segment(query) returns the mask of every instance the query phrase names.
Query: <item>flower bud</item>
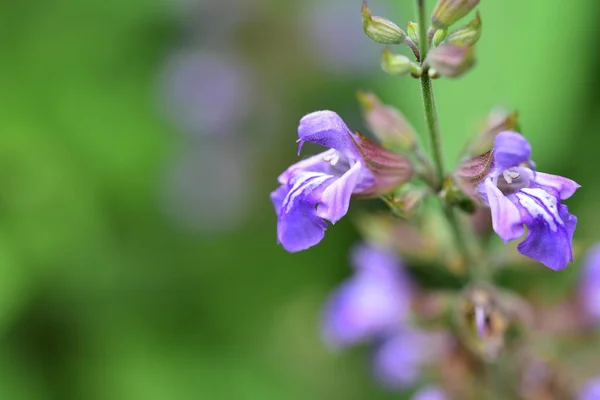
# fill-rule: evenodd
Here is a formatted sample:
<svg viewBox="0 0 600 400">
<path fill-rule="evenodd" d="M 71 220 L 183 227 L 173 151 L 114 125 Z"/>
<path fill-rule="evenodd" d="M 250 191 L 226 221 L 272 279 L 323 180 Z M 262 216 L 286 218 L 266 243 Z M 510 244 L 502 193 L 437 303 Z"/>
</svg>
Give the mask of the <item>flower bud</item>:
<svg viewBox="0 0 600 400">
<path fill-rule="evenodd" d="M 470 142 L 463 154 L 468 157 L 478 156 L 490 151 L 493 147 L 494 142 L 496 137 L 500 132 L 508 130 L 513 131 L 520 131 L 518 124 L 518 112 L 508 113 L 506 110 L 498 108 L 493 110 L 486 119 L 479 130 Z"/>
<path fill-rule="evenodd" d="M 472 68 L 475 63 L 474 47 L 468 46 L 461 46 L 449 44 L 443 44 L 431 50 L 427 57 L 426 61 L 430 66 L 434 68 L 439 75 L 452 78 L 461 76 L 462 75 Z"/>
<path fill-rule="evenodd" d="M 446 37 L 448 32 L 446 31 L 448 30 L 437 30 L 434 35 L 432 41 L 432 46 L 435 47 L 439 46 L 444 40 Z"/>
<path fill-rule="evenodd" d="M 447 28 L 465 16 L 479 4 L 479 0 L 438 0 L 432 15 L 432 24 L 435 29 L 445 29 Z"/>
<path fill-rule="evenodd" d="M 403 55 L 393 54 L 389 49 L 385 49 L 382 55 L 381 66 L 384 71 L 391 75 L 404 75 L 410 73 L 420 76 L 422 72 L 421 68 L 413 63 L 409 58 Z"/>
<path fill-rule="evenodd" d="M 418 24 L 413 22 L 409 22 L 407 28 L 408 35 L 411 40 L 417 45 L 419 45 L 420 41 L 419 34 L 419 26 Z"/>
<path fill-rule="evenodd" d="M 359 92 L 358 98 L 366 124 L 369 129 L 380 141 L 386 147 L 401 150 L 413 150 L 417 144 L 416 135 L 414 129 L 400 111 L 393 107 L 385 105 L 373 93 L 365 92 Z"/>
<path fill-rule="evenodd" d="M 362 10 L 363 29 L 366 35 L 374 41 L 383 44 L 402 44 L 407 34 L 399 28 L 396 24 L 382 17 L 372 17 L 365 0 Z"/>
<path fill-rule="evenodd" d="M 451 32 L 446 38 L 446 42 L 456 45 L 463 45 L 472 46 L 480 39 L 481 35 L 482 27 L 480 13 L 477 11 L 476 16 L 473 20 L 466 24 Z"/>
</svg>

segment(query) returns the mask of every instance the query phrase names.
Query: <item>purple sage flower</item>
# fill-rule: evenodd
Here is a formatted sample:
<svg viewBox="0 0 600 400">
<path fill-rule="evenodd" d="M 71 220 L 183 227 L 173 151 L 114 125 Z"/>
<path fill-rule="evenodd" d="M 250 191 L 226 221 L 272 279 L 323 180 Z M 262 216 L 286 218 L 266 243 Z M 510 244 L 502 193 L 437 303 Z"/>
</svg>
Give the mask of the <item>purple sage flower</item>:
<svg viewBox="0 0 600 400">
<path fill-rule="evenodd" d="M 600 323 L 600 244 L 597 244 L 588 251 L 584 261 L 579 284 L 579 301 L 587 316 L 594 323 Z"/>
<path fill-rule="evenodd" d="M 405 328 L 401 328 L 381 341 L 376 350 L 374 358 L 374 373 L 377 380 L 384 386 L 391 389 L 399 389 L 408 387 L 416 383 L 424 366 L 433 362 L 444 350 L 446 343 L 446 336 L 435 333 L 431 333 Z"/>
<path fill-rule="evenodd" d="M 577 396 L 577 400 L 600 400 L 600 378 L 596 378 L 587 382 L 583 387 Z"/>
<path fill-rule="evenodd" d="M 527 238 L 518 245 L 518 251 L 522 254 L 537 260 L 553 270 L 563 270 L 572 259 L 572 240 L 577 221 L 576 217 L 570 214 L 567 207 L 560 202 L 569 198 L 580 186 L 572 180 L 559 176 L 536 172 L 530 159 L 531 147 L 528 141 L 521 135 L 512 131 L 504 131 L 497 135 L 492 152 L 487 174 L 478 186 L 479 195 L 490 206 L 494 231 L 506 242 L 520 238 L 525 233 L 524 224 L 528 229 Z"/>
<path fill-rule="evenodd" d="M 411 291 L 411 285 L 399 258 L 390 250 L 365 244 L 361 244 L 354 249 L 351 255 L 352 262 L 355 272 L 351 278 L 345 282 L 331 295 L 326 304 L 323 317 L 323 332 L 325 342 L 334 349 L 374 339 L 398 330 L 407 317 L 410 311 Z"/>
<path fill-rule="evenodd" d="M 410 400 L 447 400 L 448 398 L 444 392 L 439 388 L 435 386 L 428 386 L 419 390 Z"/>
<path fill-rule="evenodd" d="M 299 153 L 304 142 L 316 143 L 330 149 L 294 164 L 279 176 L 278 180 L 281 186 L 270 195 L 278 217 L 277 235 L 279 243 L 289 252 L 295 252 L 306 249 L 318 243 L 323 239 L 327 224 L 325 220 L 335 223 L 347 213 L 351 196 L 374 197 L 390 191 L 410 179 L 413 171 L 409 159 L 381 147 L 359 134 L 353 134 L 339 116 L 331 111 L 319 111 L 307 115 L 301 119 L 298 130 Z"/>
</svg>

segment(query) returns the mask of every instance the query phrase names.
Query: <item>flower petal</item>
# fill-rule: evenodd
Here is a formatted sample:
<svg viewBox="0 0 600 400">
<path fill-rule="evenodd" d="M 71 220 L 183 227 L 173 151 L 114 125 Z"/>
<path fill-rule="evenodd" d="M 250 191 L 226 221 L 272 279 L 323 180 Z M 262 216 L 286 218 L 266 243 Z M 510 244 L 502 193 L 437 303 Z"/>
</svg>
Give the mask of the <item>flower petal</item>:
<svg viewBox="0 0 600 400">
<path fill-rule="evenodd" d="M 519 166 L 522 163 L 528 161 L 531 155 L 531 147 L 528 141 L 521 134 L 511 131 L 503 131 L 496 136 L 493 153 L 494 157 L 494 167 L 497 171 L 501 172 L 507 169 Z"/>
<path fill-rule="evenodd" d="M 371 339 L 390 330 L 402 321 L 408 307 L 401 294 L 389 280 L 367 273 L 359 273 L 343 284 L 336 292 L 334 292 L 327 302 L 324 312 L 323 321 L 323 331 L 325 343 L 334 348 L 348 346 Z"/>
<path fill-rule="evenodd" d="M 530 217 L 525 222 L 528 228 L 528 237 L 518 245 L 518 251 L 522 254 L 539 261 L 553 270 L 562 270 L 573 260 L 572 249 L 572 240 L 577 221 L 576 217 L 568 213 L 567 205 L 557 204 L 556 198 L 552 197 L 541 189 L 522 189 L 517 194 L 520 204 Z"/>
<path fill-rule="evenodd" d="M 444 392 L 440 388 L 433 386 L 427 386 L 418 391 L 410 400 L 447 400 L 448 398 Z"/>
<path fill-rule="evenodd" d="M 302 118 L 298 127 L 299 145 L 298 153 L 304 142 L 311 142 L 326 147 L 335 149 L 345 156 L 354 160 L 360 159 L 360 154 L 352 138 L 352 134 L 342 119 L 335 112 L 329 111 L 318 111 L 307 115 Z"/>
<path fill-rule="evenodd" d="M 522 236 L 524 232 L 523 223 L 520 215 L 519 208 L 506 197 L 502 193 L 494 184 L 491 179 L 486 179 L 484 184 L 488 202 L 491 209 L 493 230 L 506 242 L 516 239 Z"/>
<path fill-rule="evenodd" d="M 278 183 L 285 185 L 295 176 L 303 172 L 315 172 L 328 173 L 331 166 L 330 163 L 324 160 L 335 150 L 328 150 L 302 160 L 288 167 L 278 178 Z"/>
<path fill-rule="evenodd" d="M 533 181 L 547 191 L 550 189 L 556 191 L 561 200 L 565 200 L 571 197 L 578 188 L 580 188 L 580 185 L 570 179 L 555 175 L 538 172 L 535 172 L 533 176 Z"/>
<path fill-rule="evenodd" d="M 355 247 L 351 255 L 352 263 L 356 271 L 354 276 L 341 285 L 339 289 L 332 294 L 327 302 L 324 312 L 324 339 L 331 347 L 342 347 L 389 333 L 396 330 L 397 326 L 405 320 L 410 312 L 411 294 L 409 277 L 405 274 L 400 260 L 397 255 L 390 250 L 376 246 L 363 244 Z"/>
<path fill-rule="evenodd" d="M 363 167 L 361 163 L 357 162 L 341 177 L 332 182 L 323 192 L 320 198 L 316 211 L 316 215 L 333 223 L 337 222 L 340 219 L 347 213 L 349 206 L 351 196 L 359 183 L 363 174 Z"/>
<path fill-rule="evenodd" d="M 327 223 L 315 215 L 315 205 L 320 194 L 335 178 L 324 174 L 308 173 L 304 173 L 294 178 L 293 184 L 283 201 L 280 208 L 277 228 L 278 240 L 287 251 L 291 252 L 295 252 L 306 249 L 320 242 L 324 236 L 324 232 L 327 228 Z M 274 204 L 276 199 L 281 194 L 279 192 L 275 197 Z"/>
<path fill-rule="evenodd" d="M 385 386 L 393 389 L 406 387 L 414 384 L 419 377 L 423 366 L 441 356 L 445 351 L 448 344 L 447 337 L 438 333 L 428 333 L 416 330 L 403 329 L 395 332 L 383 340 L 376 350 L 374 357 L 374 373 L 378 381 Z"/>
<path fill-rule="evenodd" d="M 289 188 L 285 185 L 281 185 L 281 186 L 270 194 L 270 197 L 272 202 L 275 209 L 276 214 L 279 215 L 281 209 L 283 204 L 283 202 L 289 191 Z"/>
<path fill-rule="evenodd" d="M 600 399 L 600 377 L 597 377 L 588 381 L 583 387 L 577 396 L 577 400 L 596 400 Z"/>
<path fill-rule="evenodd" d="M 582 307 L 594 323 L 600 322 L 600 244 L 596 244 L 594 247 L 588 250 L 584 261 L 579 283 L 578 296 Z"/>
<path fill-rule="evenodd" d="M 396 278 L 403 270 L 403 266 L 401 261 L 397 254 L 388 248 L 377 246 L 370 244 L 357 245 L 352 251 L 351 256 L 352 265 L 357 272 L 362 271 L 367 271 L 385 278 Z M 408 281 L 406 276 L 404 280 Z"/>
</svg>

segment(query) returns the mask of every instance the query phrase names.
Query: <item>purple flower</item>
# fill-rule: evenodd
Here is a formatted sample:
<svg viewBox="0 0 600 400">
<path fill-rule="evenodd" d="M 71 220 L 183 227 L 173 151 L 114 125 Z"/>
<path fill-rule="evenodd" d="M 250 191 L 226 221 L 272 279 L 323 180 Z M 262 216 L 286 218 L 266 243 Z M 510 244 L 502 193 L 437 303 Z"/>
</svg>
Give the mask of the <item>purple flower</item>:
<svg viewBox="0 0 600 400">
<path fill-rule="evenodd" d="M 400 259 L 390 250 L 369 245 L 361 244 L 354 249 L 351 256 L 355 274 L 333 293 L 328 300 L 324 309 L 323 322 L 324 340 L 332 347 L 342 347 L 377 338 L 398 330 L 410 312 L 411 290 L 409 278 L 405 273 Z"/>
<path fill-rule="evenodd" d="M 333 111 L 319 111 L 307 115 L 301 119 L 298 131 L 299 152 L 304 142 L 315 143 L 329 148 L 329 150 L 294 164 L 279 176 L 278 180 L 281 186 L 270 195 L 278 217 L 277 237 L 279 241 L 287 251 L 294 252 L 306 249 L 318 243 L 323 239 L 327 224 L 325 220 L 335 223 L 347 213 L 351 196 L 372 197 L 388 192 L 411 178 L 412 166 L 407 158 L 386 150 L 360 135 L 351 133 L 341 118 Z"/>
<path fill-rule="evenodd" d="M 600 244 L 596 244 L 593 248 L 589 250 L 583 263 L 583 268 L 581 274 L 579 288 L 579 297 L 580 303 L 588 317 L 594 322 L 600 322 Z"/>
<path fill-rule="evenodd" d="M 520 238 L 524 233 L 524 224 L 528 229 L 527 238 L 518 245 L 518 252 L 539 261 L 553 270 L 563 270 L 572 259 L 572 240 L 577 220 L 560 201 L 569 198 L 580 186 L 573 181 L 559 176 L 536 172 L 530 159 L 531 149 L 529 142 L 520 134 L 510 131 L 503 131 L 496 137 L 487 174 L 478 187 L 479 195 L 490 206 L 494 231 L 506 242 Z"/>
<path fill-rule="evenodd" d="M 429 386 L 421 389 L 413 396 L 411 400 L 447 400 L 448 398 L 444 392 L 440 388 L 433 386 Z"/>
<path fill-rule="evenodd" d="M 577 396 L 577 400 L 600 400 L 600 378 L 596 378 L 587 382 Z"/>
</svg>

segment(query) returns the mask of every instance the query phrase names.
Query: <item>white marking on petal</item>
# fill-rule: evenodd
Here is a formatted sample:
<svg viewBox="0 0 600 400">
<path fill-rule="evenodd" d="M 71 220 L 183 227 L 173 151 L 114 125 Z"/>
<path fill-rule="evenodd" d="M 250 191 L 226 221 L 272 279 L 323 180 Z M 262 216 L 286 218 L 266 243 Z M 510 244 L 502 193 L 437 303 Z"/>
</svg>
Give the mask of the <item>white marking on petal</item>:
<svg viewBox="0 0 600 400">
<path fill-rule="evenodd" d="M 320 173 L 306 172 L 298 175 L 295 180 L 292 187 L 283 202 L 284 213 L 289 213 L 295 202 L 296 198 L 300 195 L 304 195 L 308 192 L 310 192 L 332 177 L 331 175 L 324 174 Z"/>
<path fill-rule="evenodd" d="M 564 223 L 560 217 L 558 211 L 558 202 L 557 198 L 551 195 L 542 189 L 538 188 L 525 188 L 516 193 L 520 203 L 528 212 L 534 218 L 541 216 L 548 224 L 551 230 L 555 233 L 558 228 L 557 224 L 562 226 Z"/>
</svg>

